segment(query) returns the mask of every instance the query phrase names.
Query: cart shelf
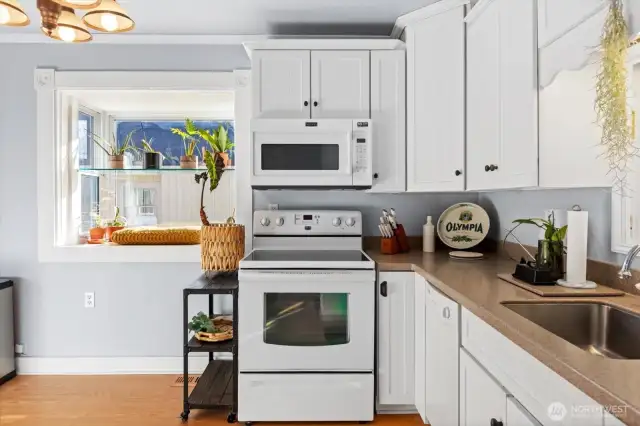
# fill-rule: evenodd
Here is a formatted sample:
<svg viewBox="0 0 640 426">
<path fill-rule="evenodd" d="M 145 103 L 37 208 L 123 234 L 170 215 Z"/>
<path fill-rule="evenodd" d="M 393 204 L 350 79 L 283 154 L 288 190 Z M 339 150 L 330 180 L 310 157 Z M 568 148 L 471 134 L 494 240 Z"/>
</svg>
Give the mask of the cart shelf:
<svg viewBox="0 0 640 426">
<path fill-rule="evenodd" d="M 187 347 L 189 352 L 221 352 L 232 353 L 234 348 L 235 342 L 235 338 L 231 340 L 220 342 L 204 342 L 197 340 L 194 335 L 189 341 Z"/>
<path fill-rule="evenodd" d="M 194 389 L 188 397 L 188 401 L 191 408 L 210 408 L 222 406 L 233 407 L 234 401 L 234 371 L 232 361 L 219 360 L 215 360 L 209 363 Z"/>
</svg>

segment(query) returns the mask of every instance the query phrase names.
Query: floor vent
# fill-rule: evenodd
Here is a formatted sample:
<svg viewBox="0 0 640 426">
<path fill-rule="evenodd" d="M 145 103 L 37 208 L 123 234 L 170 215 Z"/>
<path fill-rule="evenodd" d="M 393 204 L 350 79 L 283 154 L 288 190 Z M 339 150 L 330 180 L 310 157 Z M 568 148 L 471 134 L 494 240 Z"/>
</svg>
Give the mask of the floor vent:
<svg viewBox="0 0 640 426">
<path fill-rule="evenodd" d="M 190 387 L 195 387 L 198 382 L 200 378 L 200 375 L 188 375 L 187 379 L 189 388 Z M 182 375 L 178 375 L 175 379 L 171 386 L 174 387 L 182 387 L 184 383 L 184 376 Z"/>
</svg>

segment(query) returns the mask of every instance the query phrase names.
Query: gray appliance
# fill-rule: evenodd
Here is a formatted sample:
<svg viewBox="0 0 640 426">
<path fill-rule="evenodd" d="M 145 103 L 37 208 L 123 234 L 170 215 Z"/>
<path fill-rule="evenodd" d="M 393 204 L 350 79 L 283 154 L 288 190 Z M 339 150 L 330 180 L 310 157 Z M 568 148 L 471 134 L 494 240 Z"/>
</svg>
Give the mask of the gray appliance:
<svg viewBox="0 0 640 426">
<path fill-rule="evenodd" d="M 9 280 L 0 279 L 0 385 L 13 378 L 16 374 L 14 347 L 14 325 L 13 302 L 13 282 Z"/>
</svg>

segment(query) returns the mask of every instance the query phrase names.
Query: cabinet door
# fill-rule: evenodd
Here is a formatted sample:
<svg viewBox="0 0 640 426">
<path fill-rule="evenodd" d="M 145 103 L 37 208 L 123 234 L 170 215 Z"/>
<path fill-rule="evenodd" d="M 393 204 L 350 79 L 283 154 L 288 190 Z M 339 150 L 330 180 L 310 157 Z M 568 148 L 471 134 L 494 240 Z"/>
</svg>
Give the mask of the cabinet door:
<svg viewBox="0 0 640 426">
<path fill-rule="evenodd" d="M 396 50 L 392 51 L 371 51 L 371 118 L 373 122 L 373 168 L 374 178 L 371 192 L 404 192 L 406 188 L 406 62 L 405 51 Z"/>
<path fill-rule="evenodd" d="M 506 405 L 507 395 L 505 391 L 464 349 L 460 349 L 460 426 L 484 426 L 496 423 L 492 419 L 496 421 L 508 426 L 506 420 Z"/>
<path fill-rule="evenodd" d="M 459 305 L 437 291 L 427 283 L 426 292 L 426 342 L 425 346 L 426 358 L 426 394 L 426 415 L 431 425 L 459 425 L 459 380 L 460 320 Z"/>
<path fill-rule="evenodd" d="M 583 22 L 592 16 L 606 5 L 606 0 L 565 0 L 561 1 L 553 0 L 538 0 L 538 42 L 541 48 L 543 48 L 574 29 Z"/>
<path fill-rule="evenodd" d="M 311 86 L 310 65 L 310 50 L 258 50 L 253 52 L 252 56 L 253 118 L 310 118 L 310 90 Z"/>
<path fill-rule="evenodd" d="M 513 396 L 509 395 L 507 399 L 506 414 L 507 421 L 505 426 L 542 426 L 542 424 L 535 419 Z"/>
<path fill-rule="evenodd" d="M 464 191 L 465 97 L 465 50 L 464 7 L 459 7 L 410 25 L 406 29 L 408 76 L 407 103 L 408 107 L 407 130 L 408 128 L 407 185 L 408 191 Z"/>
<path fill-rule="evenodd" d="M 312 118 L 331 118 L 366 119 L 370 117 L 370 51 L 348 51 L 311 51 L 311 95 L 312 105 L 311 114 Z"/>
<path fill-rule="evenodd" d="M 415 311 L 415 337 L 414 341 L 415 355 L 415 385 L 414 396 L 416 408 L 421 418 L 425 424 L 427 423 L 426 410 L 426 375 L 426 355 L 425 351 L 426 331 L 426 308 L 425 310 L 426 280 L 421 276 L 415 273 L 415 297 L 414 301 Z"/>
<path fill-rule="evenodd" d="M 414 273 L 410 272 L 384 272 L 379 275 L 378 309 L 378 404 L 399 405 L 414 405 L 414 302 L 415 288 Z"/>
<path fill-rule="evenodd" d="M 499 141 L 501 134 L 500 82 L 501 78 L 500 55 L 499 49 L 501 33 L 500 28 L 500 7 L 499 0 L 494 0 L 479 10 L 473 10 L 468 17 L 467 26 L 467 108 L 466 185 L 468 190 L 490 189 L 494 186 L 495 172 L 489 171 L 489 166 L 497 162 L 498 155 Z"/>
<path fill-rule="evenodd" d="M 537 59 L 536 20 L 535 0 L 499 0 L 500 10 L 500 40 L 501 86 L 500 90 L 501 104 L 501 132 L 499 154 L 496 165 L 498 169 L 487 174 L 493 177 L 492 187 L 497 189 L 506 188 L 535 187 L 538 183 L 538 106 Z"/>
</svg>

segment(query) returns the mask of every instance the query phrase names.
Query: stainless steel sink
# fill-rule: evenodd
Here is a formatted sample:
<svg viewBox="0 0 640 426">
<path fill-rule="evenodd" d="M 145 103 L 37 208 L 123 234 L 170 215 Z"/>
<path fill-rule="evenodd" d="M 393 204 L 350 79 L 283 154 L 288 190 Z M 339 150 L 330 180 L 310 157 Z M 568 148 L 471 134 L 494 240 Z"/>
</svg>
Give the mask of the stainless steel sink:
<svg viewBox="0 0 640 426">
<path fill-rule="evenodd" d="M 599 303 L 588 303 L 544 302 L 540 303 L 520 302 L 504 302 L 504 306 L 569 342 L 590 353 L 608 358 L 621 359 L 640 359 L 640 315 L 621 310 L 611 306 Z"/>
</svg>

